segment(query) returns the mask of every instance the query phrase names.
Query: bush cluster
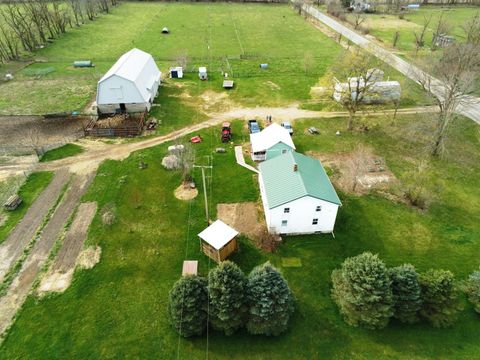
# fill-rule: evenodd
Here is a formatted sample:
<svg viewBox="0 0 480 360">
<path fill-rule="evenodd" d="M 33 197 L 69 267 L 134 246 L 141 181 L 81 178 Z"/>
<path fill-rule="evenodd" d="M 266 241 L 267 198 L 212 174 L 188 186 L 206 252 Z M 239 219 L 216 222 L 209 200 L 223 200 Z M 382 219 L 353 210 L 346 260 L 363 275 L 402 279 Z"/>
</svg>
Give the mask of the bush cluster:
<svg viewBox="0 0 480 360">
<path fill-rule="evenodd" d="M 385 327 L 393 317 L 404 323 L 412 324 L 423 319 L 435 327 L 447 327 L 455 322 L 460 306 L 458 295 L 458 289 L 455 283 L 454 275 L 450 271 L 442 270 L 429 270 L 423 274 L 418 274 L 413 265 L 407 264 L 388 269 L 382 260 L 376 255 L 367 252 L 357 256 L 346 259 L 340 269 L 334 270 L 332 274 L 332 296 L 345 320 L 350 325 L 376 329 Z M 470 294 L 470 300 L 474 303 L 480 304 L 480 273 L 471 275 L 469 284 Z"/>
<path fill-rule="evenodd" d="M 230 335 L 244 326 L 250 334 L 279 335 L 287 329 L 289 320 L 294 310 L 294 297 L 286 281 L 278 270 L 268 262 L 253 269 L 247 278 L 237 265 L 229 261 L 225 261 L 209 272 L 207 279 L 197 276 L 189 276 L 183 277 L 176 282 L 170 292 L 169 301 L 169 317 L 172 325 L 180 335 L 186 337 L 202 335 L 209 324 L 214 329 Z"/>
</svg>

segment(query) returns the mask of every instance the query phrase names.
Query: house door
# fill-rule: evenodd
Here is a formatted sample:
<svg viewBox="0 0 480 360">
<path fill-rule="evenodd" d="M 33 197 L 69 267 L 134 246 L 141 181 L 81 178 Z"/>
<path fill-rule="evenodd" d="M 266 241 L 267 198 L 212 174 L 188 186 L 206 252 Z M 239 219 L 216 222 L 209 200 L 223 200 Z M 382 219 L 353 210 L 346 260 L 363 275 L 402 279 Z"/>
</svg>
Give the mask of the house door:
<svg viewBox="0 0 480 360">
<path fill-rule="evenodd" d="M 124 111 L 125 113 L 126 109 L 125 103 L 120 103 L 120 109 L 123 113 Z"/>
</svg>

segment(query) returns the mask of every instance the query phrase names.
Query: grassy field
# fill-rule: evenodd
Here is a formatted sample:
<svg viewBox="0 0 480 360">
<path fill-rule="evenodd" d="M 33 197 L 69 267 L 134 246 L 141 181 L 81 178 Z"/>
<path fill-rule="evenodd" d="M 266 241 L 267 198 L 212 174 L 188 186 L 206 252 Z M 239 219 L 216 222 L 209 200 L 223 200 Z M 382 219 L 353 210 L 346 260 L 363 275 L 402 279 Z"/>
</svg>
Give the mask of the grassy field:
<svg viewBox="0 0 480 360">
<path fill-rule="evenodd" d="M 6 215 L 8 216 L 5 222 L 0 227 L 0 243 L 3 242 L 10 232 L 22 218 L 35 199 L 50 182 L 54 174 L 50 172 L 39 172 L 29 175 L 25 183 L 19 189 L 18 193 L 23 200 L 22 204 L 14 211 L 7 211 L 2 208 L 0 210 L 0 215 Z M 8 181 L 4 181 L 1 183 L 0 191 L 2 191 L 4 186 L 8 186 Z"/>
<path fill-rule="evenodd" d="M 114 210 L 118 221 L 112 226 L 102 226 L 100 215 L 96 214 L 87 242 L 102 246 L 102 260 L 94 269 L 77 271 L 72 285 L 65 293 L 40 300 L 30 296 L 0 350 L 0 357 L 6 359 L 90 359 L 103 358 L 202 359 L 208 354 L 211 359 L 452 359 L 472 359 L 478 357 L 480 326 L 478 317 L 468 304 L 456 325 L 448 329 L 436 330 L 426 325 L 405 326 L 394 322 L 383 331 L 370 331 L 348 327 L 342 320 L 330 298 L 330 274 L 345 258 L 367 250 L 379 253 L 390 267 L 409 261 L 423 271 L 431 267 L 451 269 L 460 280 L 479 266 L 480 230 L 477 219 L 480 211 L 480 190 L 478 186 L 480 134 L 476 125 L 468 119 L 459 119 L 448 135 L 448 152 L 443 159 L 430 162 L 425 173 L 432 202 L 428 210 L 422 211 L 373 193 L 361 196 L 344 193 L 340 195 L 343 205 L 339 213 L 335 235 L 288 237 L 275 255 L 259 252 L 245 237 L 240 240 L 241 251 L 232 258 L 246 271 L 267 259 L 281 268 L 298 300 L 297 307 L 289 332 L 277 338 L 253 337 L 241 332 L 230 338 L 211 331 L 209 338 L 179 339 L 168 323 L 166 313 L 168 291 L 179 276 L 183 259 L 199 259 L 201 275 L 213 266 L 199 251 L 198 233 L 205 225 L 202 195 L 189 203 L 176 200 L 172 193 L 180 183 L 180 174 L 165 171 L 160 164 L 168 144 L 133 154 L 123 162 L 107 161 L 102 166 L 84 201 L 96 200 L 100 210 L 106 206 Z M 371 131 L 335 134 L 346 127 L 346 119 L 305 120 L 294 123 L 296 146 L 301 153 L 311 150 L 327 153 L 348 152 L 360 144 L 370 147 L 377 155 L 383 157 L 402 187 L 409 181 L 416 162 L 423 160 L 432 124 L 419 116 L 401 116 L 393 126 L 390 119 L 364 119 Z M 233 148 L 227 145 L 227 154 L 213 154 L 212 149 L 220 145 L 218 128 L 203 130 L 204 143 L 196 145 L 196 164 L 214 163 L 207 185 L 212 217 L 217 203 L 256 201 L 259 195 L 254 174 L 235 164 Z M 248 138 L 244 123 L 233 122 L 234 142 L 241 143 Z M 300 258 L 302 266 L 295 268 L 282 267 L 283 258 Z M 319 136 L 306 135 L 305 129 L 313 124 L 321 131 Z M 144 170 L 137 169 L 140 154 L 149 167 Z M 194 170 L 194 179 L 201 186 L 199 170 Z"/>
<path fill-rule="evenodd" d="M 53 149 L 48 151 L 41 157 L 40 162 L 45 162 L 52 161 L 76 155 L 82 152 L 83 152 L 83 148 L 80 146 L 76 144 L 67 144 L 55 149 Z"/>
<path fill-rule="evenodd" d="M 186 78 L 181 89 L 161 89 L 158 101 L 169 108 L 169 97 L 186 93 L 193 96 L 212 88 L 215 93 L 222 93 L 222 72 L 228 72 L 235 79 L 235 89 L 229 92 L 229 100 L 244 106 L 277 106 L 295 102 L 308 102 L 310 98 L 310 88 L 318 82 L 340 53 L 341 47 L 299 16 L 288 5 L 260 4 L 205 3 L 194 4 L 144 3 L 126 2 L 110 13 L 80 27 L 72 29 L 54 43 L 35 53 L 36 62 L 17 72 L 15 80 L 0 85 L 0 114 L 40 114 L 67 111 L 81 111 L 95 94 L 97 81 L 120 56 L 134 46 L 152 54 L 164 73 L 182 57 L 187 56 Z M 208 66 L 210 81 L 201 85 L 196 74 L 199 66 Z M 89 59 L 96 63 L 94 68 L 75 69 L 72 65 L 74 60 Z M 405 97 L 405 105 L 423 101 L 418 90 Z M 172 32 L 168 35 L 161 35 L 161 29 L 167 25 Z M 269 69 L 263 71 L 259 67 L 259 63 L 269 63 Z M 392 70 L 386 69 L 394 78 L 404 78 Z"/>
</svg>

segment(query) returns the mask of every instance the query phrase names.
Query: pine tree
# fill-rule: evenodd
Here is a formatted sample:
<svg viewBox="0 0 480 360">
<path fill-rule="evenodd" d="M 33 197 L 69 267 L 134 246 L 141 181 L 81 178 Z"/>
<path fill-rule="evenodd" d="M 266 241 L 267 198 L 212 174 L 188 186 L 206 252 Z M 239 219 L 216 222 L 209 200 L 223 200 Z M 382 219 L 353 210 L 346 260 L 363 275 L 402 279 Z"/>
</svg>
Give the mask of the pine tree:
<svg viewBox="0 0 480 360">
<path fill-rule="evenodd" d="M 294 307 L 295 299 L 286 281 L 282 276 L 283 275 L 268 262 L 253 269 L 248 278 L 248 293 L 249 307 L 248 320 L 246 326 L 248 331 L 252 334 L 275 335 L 279 335 L 287 329 L 289 320 L 294 311 Z"/>
<path fill-rule="evenodd" d="M 420 275 L 419 279 L 422 293 L 423 304 L 420 314 L 424 318 L 435 327 L 446 327 L 452 325 L 457 318 L 457 314 L 460 309 L 457 290 L 455 284 L 454 275 L 450 271 L 442 270 L 436 270 L 430 269 L 424 274 Z"/>
<path fill-rule="evenodd" d="M 480 313 L 480 271 L 474 271 L 469 277 L 466 283 L 465 290 L 466 293 L 469 300 L 472 304 L 474 308 L 477 313 Z"/>
<path fill-rule="evenodd" d="M 174 285 L 169 294 L 169 311 L 170 322 L 181 336 L 188 337 L 202 334 L 206 328 L 207 324 L 207 308 L 208 304 L 207 283 L 206 279 L 198 276 L 187 276 L 179 279 Z"/>
<path fill-rule="evenodd" d="M 239 328 L 243 326 L 246 320 L 247 304 L 247 278 L 239 267 L 234 262 L 226 261 L 210 271 L 208 277 L 208 290 L 210 303 L 209 312 L 209 316 L 210 322 L 215 329 L 224 331 L 226 335 L 231 335 Z"/>
<path fill-rule="evenodd" d="M 388 270 L 392 281 L 392 290 L 394 306 L 394 312 L 393 316 L 402 322 L 407 323 L 414 323 L 419 320 L 418 315 L 422 303 L 420 286 L 417 273 L 413 265 L 409 264 L 405 264 Z"/>
<path fill-rule="evenodd" d="M 342 265 L 341 269 L 334 270 L 332 274 L 333 289 L 332 290 L 332 297 L 339 307 L 340 312 L 344 317 L 347 323 L 354 326 L 362 326 L 368 328 L 383 328 L 388 324 L 389 320 L 393 313 L 393 300 L 391 286 L 391 282 L 386 265 L 375 255 L 367 252 L 357 256 L 346 259 Z"/>
</svg>

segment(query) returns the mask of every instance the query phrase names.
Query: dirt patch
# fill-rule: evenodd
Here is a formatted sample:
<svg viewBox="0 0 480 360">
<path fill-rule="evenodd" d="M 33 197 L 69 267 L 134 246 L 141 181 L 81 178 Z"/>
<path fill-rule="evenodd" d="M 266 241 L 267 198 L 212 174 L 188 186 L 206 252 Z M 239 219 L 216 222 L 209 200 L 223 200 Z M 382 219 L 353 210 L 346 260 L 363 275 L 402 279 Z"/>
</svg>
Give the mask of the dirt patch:
<svg viewBox="0 0 480 360">
<path fill-rule="evenodd" d="M 200 101 L 200 108 L 205 111 L 209 112 L 210 111 L 224 111 L 233 107 L 234 107 L 234 103 L 229 99 L 228 93 L 224 92 L 220 93 L 209 90 L 201 94 L 198 98 Z"/>
<path fill-rule="evenodd" d="M 77 266 L 83 269 L 90 269 L 94 267 L 97 263 L 99 263 L 101 256 L 101 247 L 97 246 L 89 246 L 89 247 L 82 251 L 79 256 L 77 260 Z"/>
<path fill-rule="evenodd" d="M 174 192 L 174 194 L 177 199 L 186 201 L 189 200 L 194 199 L 198 194 L 198 190 L 197 188 L 185 187 L 182 183 Z"/>
<path fill-rule="evenodd" d="M 335 186 L 344 192 L 351 193 L 364 194 L 373 189 L 383 191 L 387 190 L 398 181 L 395 176 L 388 168 L 384 160 L 373 153 L 372 149 L 361 147 L 351 152 L 329 153 L 308 152 L 308 154 L 320 160 L 324 166 L 331 168 L 333 172 L 331 179 Z"/>
<path fill-rule="evenodd" d="M 72 279 L 74 270 L 72 269 L 65 273 L 55 272 L 48 272 L 43 278 L 39 287 L 37 291 L 40 296 L 45 294 L 49 292 L 63 292 L 70 286 Z"/>
<path fill-rule="evenodd" d="M 268 81 L 263 84 L 267 85 L 271 90 L 281 90 L 281 87 L 277 84 L 271 81 Z"/>
</svg>

